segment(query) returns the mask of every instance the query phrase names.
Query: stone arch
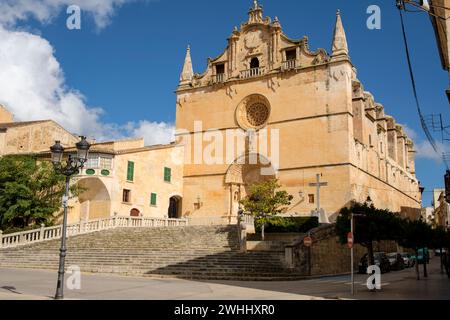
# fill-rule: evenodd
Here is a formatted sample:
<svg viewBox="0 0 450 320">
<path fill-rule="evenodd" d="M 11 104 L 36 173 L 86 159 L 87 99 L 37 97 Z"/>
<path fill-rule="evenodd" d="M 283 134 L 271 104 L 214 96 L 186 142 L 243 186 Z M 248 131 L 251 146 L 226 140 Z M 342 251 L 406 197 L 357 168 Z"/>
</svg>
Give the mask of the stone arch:
<svg viewBox="0 0 450 320">
<path fill-rule="evenodd" d="M 259 68 L 260 66 L 260 62 L 258 57 L 253 57 L 250 62 L 250 69 L 252 69 Z"/>
<path fill-rule="evenodd" d="M 277 173 L 267 158 L 259 154 L 246 154 L 235 160 L 233 164 L 229 167 L 225 176 L 225 183 L 229 189 L 229 213 L 230 217 L 236 216 L 240 207 L 239 202 L 247 195 L 252 184 L 257 182 L 261 182 L 272 179 L 277 178 Z"/>
<path fill-rule="evenodd" d="M 107 187 L 101 179 L 97 177 L 90 177 L 88 178 L 84 178 L 78 181 L 78 185 L 82 188 L 87 190 L 82 191 L 78 197 L 80 204 L 80 218 L 83 220 L 90 220 L 109 217 L 111 216 L 111 198 L 110 193 Z"/>
<path fill-rule="evenodd" d="M 231 184 L 242 185 L 246 184 L 250 182 L 256 182 L 255 179 L 262 178 L 262 182 L 266 179 L 276 178 L 277 175 L 270 161 L 264 156 L 255 153 L 251 153 L 242 156 L 236 159 L 230 167 L 229 167 L 225 176 L 225 184 Z"/>
<path fill-rule="evenodd" d="M 136 208 L 134 208 L 130 210 L 130 216 L 133 217 L 139 217 L 141 214 L 140 210 Z"/>
<path fill-rule="evenodd" d="M 173 195 L 169 198 L 168 217 L 168 218 L 172 218 L 177 219 L 181 218 L 182 214 L 182 197 L 179 195 Z"/>
</svg>

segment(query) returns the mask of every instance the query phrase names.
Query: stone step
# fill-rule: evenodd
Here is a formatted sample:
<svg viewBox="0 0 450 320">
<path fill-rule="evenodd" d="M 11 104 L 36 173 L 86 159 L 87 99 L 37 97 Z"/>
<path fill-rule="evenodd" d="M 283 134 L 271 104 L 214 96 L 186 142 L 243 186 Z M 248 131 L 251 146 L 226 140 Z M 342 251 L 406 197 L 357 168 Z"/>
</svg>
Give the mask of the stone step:
<svg viewBox="0 0 450 320">
<path fill-rule="evenodd" d="M 254 280 L 292 279 L 300 277 L 285 269 L 283 261 L 285 254 L 276 252 L 249 252 L 245 254 L 239 251 L 238 235 L 236 226 L 204 227 L 196 227 L 140 229 L 115 229 L 72 237 L 68 239 L 67 246 L 66 267 L 77 264 L 83 272 L 112 273 L 126 275 L 138 275 L 164 277 L 176 277 L 189 279 L 246 280 Z M 60 240 L 54 240 L 20 247 L 0 250 L 0 267 L 45 269 L 57 270 L 59 258 L 59 250 Z"/>
</svg>

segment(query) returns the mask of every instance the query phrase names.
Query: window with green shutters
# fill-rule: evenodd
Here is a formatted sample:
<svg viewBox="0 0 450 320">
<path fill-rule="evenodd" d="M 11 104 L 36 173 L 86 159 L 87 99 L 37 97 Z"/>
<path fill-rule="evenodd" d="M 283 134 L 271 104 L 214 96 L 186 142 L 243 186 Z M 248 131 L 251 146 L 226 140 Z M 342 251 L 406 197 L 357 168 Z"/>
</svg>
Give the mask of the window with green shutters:
<svg viewBox="0 0 450 320">
<path fill-rule="evenodd" d="M 128 161 L 127 174 L 127 181 L 133 181 L 134 179 L 134 162 L 132 161 Z"/>
<path fill-rule="evenodd" d="M 167 182 L 171 182 L 171 169 L 166 167 L 164 169 L 164 181 Z"/>
<path fill-rule="evenodd" d="M 150 205 L 152 206 L 156 206 L 157 204 L 157 194 L 155 193 L 151 193 Z"/>
</svg>

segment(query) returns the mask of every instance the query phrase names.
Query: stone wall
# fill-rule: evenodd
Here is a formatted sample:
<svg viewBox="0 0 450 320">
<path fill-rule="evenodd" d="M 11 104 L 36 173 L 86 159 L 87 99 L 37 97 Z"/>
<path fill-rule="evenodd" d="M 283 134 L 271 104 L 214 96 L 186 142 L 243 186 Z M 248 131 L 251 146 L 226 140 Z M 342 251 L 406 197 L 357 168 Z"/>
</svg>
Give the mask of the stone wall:
<svg viewBox="0 0 450 320">
<path fill-rule="evenodd" d="M 49 151 L 50 146 L 54 144 L 56 140 L 60 140 L 62 145 L 65 147 L 70 147 L 75 145 L 79 140 L 78 138 L 53 121 L 49 120 L 47 121 L 25 122 L 19 122 L 5 125 L 2 141 L 4 140 L 0 147 L 0 155 L 19 154 L 29 154 Z"/>
<path fill-rule="evenodd" d="M 351 251 L 347 246 L 340 243 L 335 231 L 334 225 L 327 225 L 312 230 L 311 235 L 313 239 L 313 244 L 310 248 L 306 247 L 300 242 L 293 246 L 293 266 L 296 271 L 304 274 L 313 276 L 326 275 L 332 275 L 350 273 L 350 257 Z M 394 241 L 383 241 L 379 243 L 374 241 L 374 252 L 380 251 L 388 253 L 397 251 L 399 249 Z M 367 249 L 360 245 L 354 245 L 354 270 L 357 270 L 359 261 L 366 252 L 367 254 Z"/>
</svg>

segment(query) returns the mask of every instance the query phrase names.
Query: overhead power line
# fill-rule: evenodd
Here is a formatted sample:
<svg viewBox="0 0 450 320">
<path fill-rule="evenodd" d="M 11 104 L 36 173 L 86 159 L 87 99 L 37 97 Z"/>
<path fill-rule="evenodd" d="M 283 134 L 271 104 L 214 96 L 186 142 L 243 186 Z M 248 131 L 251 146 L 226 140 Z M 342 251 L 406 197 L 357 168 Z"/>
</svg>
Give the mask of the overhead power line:
<svg viewBox="0 0 450 320">
<path fill-rule="evenodd" d="M 405 11 L 412 12 L 417 12 L 415 11 L 411 11 L 407 10 L 404 4 L 408 4 L 413 6 L 419 9 L 419 11 L 422 11 L 427 13 L 437 18 L 444 20 L 444 21 L 450 18 L 446 18 L 433 13 L 426 9 L 420 4 L 412 1 L 405 0 L 399 2 L 403 2 L 403 8 Z M 446 10 L 450 10 L 450 8 L 433 5 L 428 5 L 432 8 L 442 8 Z"/>
<path fill-rule="evenodd" d="M 421 109 L 417 91 L 416 83 L 413 71 L 408 43 L 405 26 L 402 10 L 403 6 L 398 5 L 400 17 L 405 48 L 407 60 L 412 86 L 413 91 L 417 110 L 422 128 L 429 142 L 433 149 L 442 159 L 448 170 L 449 166 L 446 158 L 440 150 L 426 123 L 423 113 Z"/>
</svg>

